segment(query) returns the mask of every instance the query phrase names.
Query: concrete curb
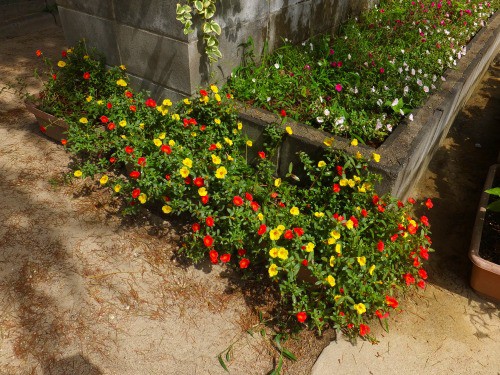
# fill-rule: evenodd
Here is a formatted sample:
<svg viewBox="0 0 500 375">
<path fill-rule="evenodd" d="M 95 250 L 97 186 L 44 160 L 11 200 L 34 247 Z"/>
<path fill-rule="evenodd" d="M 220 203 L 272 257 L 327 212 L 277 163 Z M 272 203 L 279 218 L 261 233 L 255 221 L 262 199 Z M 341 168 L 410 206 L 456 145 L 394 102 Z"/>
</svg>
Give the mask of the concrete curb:
<svg viewBox="0 0 500 375">
<path fill-rule="evenodd" d="M 458 61 L 456 70 L 448 69 L 443 76 L 447 79 L 435 94 L 431 95 L 423 106 L 413 112 L 414 122 L 406 121 L 399 125 L 383 144 L 377 148 L 361 145 L 355 148 L 349 145 L 350 141 L 341 137 L 335 137 L 334 148 L 350 152 L 359 151 L 368 159 L 374 151 L 382 156 L 380 163 L 373 163 L 372 169 L 383 176 L 383 182 L 376 188 L 379 193 L 389 192 L 398 198 L 405 199 L 428 165 L 432 157 L 446 135 L 455 118 L 484 74 L 500 47 L 500 11 L 497 11 L 490 19 L 488 24 L 478 32 L 467 46 L 467 54 Z M 287 121 L 287 125 L 293 129 L 293 135 L 287 136 L 280 147 L 277 160 L 277 173 L 282 176 L 286 174 L 290 163 L 296 165 L 299 161 L 297 152 L 305 151 L 319 159 L 325 148 L 323 143 L 324 139 L 333 135 L 293 121 Z M 278 116 L 264 110 L 246 107 L 242 105 L 240 109 L 240 119 L 246 125 L 247 133 L 254 140 L 255 150 L 260 146 L 263 132 L 267 125 L 281 121 Z"/>
</svg>

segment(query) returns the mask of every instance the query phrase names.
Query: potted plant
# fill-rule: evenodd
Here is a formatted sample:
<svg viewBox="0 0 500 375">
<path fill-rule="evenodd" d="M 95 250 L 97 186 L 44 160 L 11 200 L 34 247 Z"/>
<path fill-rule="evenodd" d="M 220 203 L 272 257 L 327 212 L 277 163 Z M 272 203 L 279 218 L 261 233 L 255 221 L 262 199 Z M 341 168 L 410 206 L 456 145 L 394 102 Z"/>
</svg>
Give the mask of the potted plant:
<svg viewBox="0 0 500 375">
<path fill-rule="evenodd" d="M 40 76 L 35 70 L 35 75 L 43 80 L 43 90 L 36 96 L 21 93 L 25 100 L 26 109 L 35 115 L 41 131 L 51 138 L 57 141 L 62 141 L 66 138 L 69 125 L 63 118 L 71 118 L 76 116 L 75 109 L 81 107 L 81 103 L 112 95 L 118 87 L 114 82 L 120 82 L 123 87 L 127 85 L 124 72 L 125 66 L 117 67 L 107 70 L 104 58 L 97 52 L 88 48 L 83 39 L 73 48 L 66 49 L 61 52 L 61 59 L 55 64 L 38 49 L 36 53 L 37 57 L 43 60 L 47 70 Z"/>
<path fill-rule="evenodd" d="M 496 301 L 500 301 L 500 266 L 499 262 L 500 246 L 500 200 L 491 203 L 492 196 L 500 196 L 500 187 L 492 188 L 492 186 L 498 186 L 500 168 L 500 164 L 495 164 L 490 167 L 486 180 L 483 192 L 481 196 L 474 226 L 469 254 L 471 260 L 473 265 L 470 283 L 472 288 L 478 293 Z"/>
</svg>

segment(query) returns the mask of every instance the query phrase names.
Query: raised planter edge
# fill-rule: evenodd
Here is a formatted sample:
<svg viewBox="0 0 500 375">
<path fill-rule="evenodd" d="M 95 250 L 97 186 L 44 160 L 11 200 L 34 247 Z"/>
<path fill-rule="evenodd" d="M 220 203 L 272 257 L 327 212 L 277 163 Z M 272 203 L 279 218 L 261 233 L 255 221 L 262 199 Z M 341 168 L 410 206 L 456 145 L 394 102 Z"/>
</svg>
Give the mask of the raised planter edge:
<svg viewBox="0 0 500 375">
<path fill-rule="evenodd" d="M 34 103 L 29 101 L 25 101 L 25 105 L 26 109 L 34 115 L 40 127 L 41 132 L 50 138 L 58 142 L 60 142 L 66 138 L 66 133 L 70 126 L 62 119 L 49 114 L 39 109 Z M 42 126 L 46 130 L 44 131 L 42 130 Z"/>
</svg>

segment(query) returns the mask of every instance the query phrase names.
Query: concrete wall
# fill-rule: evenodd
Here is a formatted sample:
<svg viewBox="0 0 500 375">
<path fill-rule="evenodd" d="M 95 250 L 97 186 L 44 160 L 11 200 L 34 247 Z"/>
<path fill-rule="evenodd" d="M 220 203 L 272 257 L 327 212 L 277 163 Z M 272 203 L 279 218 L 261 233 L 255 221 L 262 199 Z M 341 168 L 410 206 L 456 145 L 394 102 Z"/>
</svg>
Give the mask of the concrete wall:
<svg viewBox="0 0 500 375">
<path fill-rule="evenodd" d="M 190 35 L 184 36 L 182 24 L 175 19 L 176 0 L 57 0 L 65 37 L 69 45 L 74 45 L 80 38 L 85 38 L 89 44 L 104 52 L 110 65 L 125 64 L 135 87 L 149 89 L 156 98 L 168 97 L 175 100 L 193 93 L 210 79 L 209 65 L 203 54 L 203 44 L 198 31 Z M 215 19 L 221 26 L 220 49 L 224 57 L 213 66 L 213 79 L 221 81 L 229 76 L 231 72 L 242 60 L 243 50 L 241 44 L 253 38 L 256 54 L 260 53 L 267 39 L 271 51 L 281 44 L 284 37 L 298 43 L 317 33 L 333 33 L 343 20 L 378 2 L 375 0 L 218 0 Z"/>
</svg>

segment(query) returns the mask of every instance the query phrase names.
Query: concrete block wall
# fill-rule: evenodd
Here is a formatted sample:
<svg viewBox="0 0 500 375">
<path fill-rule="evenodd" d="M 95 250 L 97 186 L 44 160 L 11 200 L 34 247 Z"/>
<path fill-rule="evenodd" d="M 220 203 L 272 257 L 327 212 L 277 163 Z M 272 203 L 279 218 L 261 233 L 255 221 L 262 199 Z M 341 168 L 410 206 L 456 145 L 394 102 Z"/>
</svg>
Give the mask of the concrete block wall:
<svg viewBox="0 0 500 375">
<path fill-rule="evenodd" d="M 177 0 L 57 0 L 63 28 L 68 45 L 73 45 L 84 37 L 88 44 L 104 52 L 110 65 L 125 65 L 135 88 L 150 90 L 157 99 L 168 97 L 175 100 L 190 95 L 210 80 L 222 82 L 243 59 L 243 45 L 252 37 L 256 54 L 260 54 L 267 40 L 270 51 L 282 44 L 283 37 L 298 43 L 317 33 L 333 33 L 343 20 L 378 2 L 377 0 L 218 0 L 215 19 L 221 26 L 220 49 L 224 57 L 210 68 L 203 52 L 204 48 L 199 30 L 189 35 L 184 35 L 182 25 L 175 18 Z"/>
</svg>

